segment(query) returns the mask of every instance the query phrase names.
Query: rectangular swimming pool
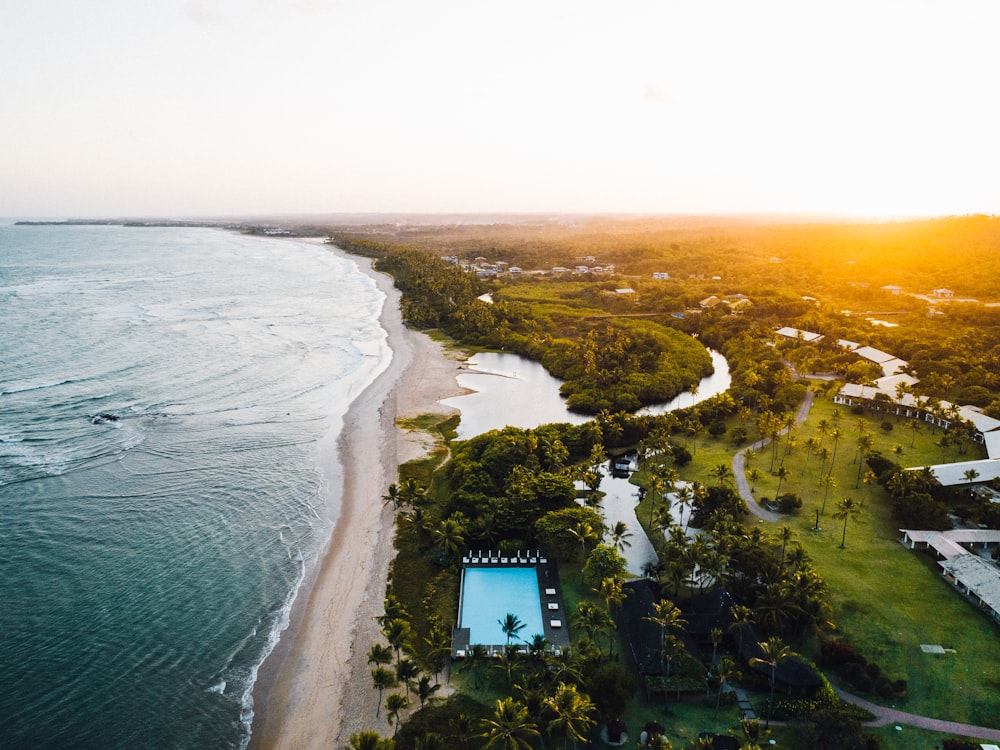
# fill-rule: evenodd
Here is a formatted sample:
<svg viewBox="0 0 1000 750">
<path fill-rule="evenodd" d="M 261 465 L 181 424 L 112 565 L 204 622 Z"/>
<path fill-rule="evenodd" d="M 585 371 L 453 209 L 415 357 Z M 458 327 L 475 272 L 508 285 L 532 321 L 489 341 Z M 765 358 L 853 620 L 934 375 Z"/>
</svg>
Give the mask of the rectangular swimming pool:
<svg viewBox="0 0 1000 750">
<path fill-rule="evenodd" d="M 503 646 L 508 642 L 499 621 L 504 621 L 508 613 L 515 615 L 524 626 L 510 641 L 510 645 L 522 645 L 531 642 L 535 635 L 544 635 L 541 599 L 537 572 L 535 567 L 470 567 L 463 570 L 462 597 L 459 627 L 469 629 L 469 645 Z"/>
</svg>

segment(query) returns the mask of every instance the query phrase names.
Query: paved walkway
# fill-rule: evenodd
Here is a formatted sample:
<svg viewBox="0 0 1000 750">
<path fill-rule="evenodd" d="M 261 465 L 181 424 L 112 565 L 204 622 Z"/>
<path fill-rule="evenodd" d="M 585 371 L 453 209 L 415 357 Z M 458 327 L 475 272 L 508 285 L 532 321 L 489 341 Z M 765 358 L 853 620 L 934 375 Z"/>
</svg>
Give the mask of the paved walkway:
<svg viewBox="0 0 1000 750">
<path fill-rule="evenodd" d="M 876 727 L 897 724 L 912 726 L 955 735 L 975 738 L 1000 744 L 1000 729 L 977 726 L 916 715 L 877 705 L 857 696 L 837 690 L 838 696 L 844 701 L 863 708 L 869 711 L 876 716 L 876 720 L 866 723 L 866 726 Z"/>
<path fill-rule="evenodd" d="M 733 473 L 735 477 L 737 489 L 751 513 L 763 520 L 774 523 L 782 519 L 782 514 L 768 510 L 761 506 L 753 495 L 745 476 L 745 451 L 750 450 L 758 451 L 770 443 L 770 438 L 763 438 L 750 446 L 736 453 L 733 460 Z M 795 418 L 796 424 L 801 424 L 807 419 L 813 402 L 814 395 L 812 391 L 807 391 L 806 395 L 797 412 Z M 783 429 L 780 434 L 784 435 L 787 429 Z"/>
</svg>

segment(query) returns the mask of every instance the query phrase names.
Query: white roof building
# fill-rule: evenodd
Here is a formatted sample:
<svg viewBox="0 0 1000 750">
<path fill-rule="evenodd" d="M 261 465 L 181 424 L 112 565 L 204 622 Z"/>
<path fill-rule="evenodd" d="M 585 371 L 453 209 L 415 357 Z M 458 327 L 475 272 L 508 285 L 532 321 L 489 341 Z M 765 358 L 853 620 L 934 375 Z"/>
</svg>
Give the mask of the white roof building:
<svg viewBox="0 0 1000 750">
<path fill-rule="evenodd" d="M 957 589 L 973 602 L 989 613 L 993 620 L 1000 621 L 1000 568 L 985 557 L 984 553 L 1000 545 L 1000 530 L 958 529 L 946 531 L 902 530 L 904 536 L 901 543 L 912 549 L 933 549 L 939 558 L 938 563 L 945 578 Z M 978 549 L 980 554 L 974 553 Z"/>
<path fill-rule="evenodd" d="M 988 482 L 1000 477 L 1000 459 L 988 459 L 941 464 L 929 467 L 931 472 L 943 487 L 948 487 L 977 483 Z M 970 471 L 976 472 L 974 478 L 970 481 L 965 474 Z M 920 471 L 925 467 L 908 467 L 906 471 Z"/>
<path fill-rule="evenodd" d="M 786 326 L 777 330 L 775 334 L 793 339 L 809 342 L 819 341 L 823 338 L 822 334 L 802 330 Z"/>
</svg>

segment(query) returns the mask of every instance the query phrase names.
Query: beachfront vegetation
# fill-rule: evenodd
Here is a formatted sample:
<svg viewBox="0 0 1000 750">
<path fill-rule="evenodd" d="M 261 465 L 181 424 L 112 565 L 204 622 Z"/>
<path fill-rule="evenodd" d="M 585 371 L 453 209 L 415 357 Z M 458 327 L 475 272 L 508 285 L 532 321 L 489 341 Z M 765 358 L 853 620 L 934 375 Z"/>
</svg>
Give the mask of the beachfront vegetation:
<svg viewBox="0 0 1000 750">
<path fill-rule="evenodd" d="M 962 426 L 950 432 L 869 411 L 834 406 L 829 397 L 843 381 L 864 383 L 882 374 L 835 344 L 841 338 L 875 346 L 907 359 L 920 380 L 914 392 L 978 406 L 1000 417 L 1000 321 L 990 269 L 997 271 L 1000 228 L 991 218 L 970 218 L 891 225 L 735 225 L 703 227 L 619 223 L 616 229 L 514 227 L 428 229 L 406 233 L 405 244 L 353 235 L 339 242 L 375 255 L 404 292 L 404 312 L 413 325 L 439 327 L 463 343 L 519 351 L 572 382 L 565 391 L 575 408 L 596 414 L 587 425 L 500 430 L 450 445 L 450 458 L 438 472 L 403 467 L 401 478 L 417 473 L 425 490 L 398 504 L 397 558 L 393 566 L 384 635 L 398 662 L 410 659 L 428 674 L 441 671 L 455 617 L 460 549 L 545 547 L 564 568 L 566 605 L 576 611 L 573 646 L 559 662 L 538 648 L 525 658 L 512 651 L 491 664 L 474 652 L 451 676 L 461 697 L 429 701 L 397 734 L 398 747 L 416 747 L 417 738 L 434 732 L 457 746 L 482 747 L 502 725 L 536 747 L 535 733 L 557 741 L 571 736 L 554 706 L 596 704 L 590 718 L 621 719 L 633 729 L 656 717 L 678 744 L 695 741 L 697 731 L 743 731 L 718 687 L 733 678 L 714 656 L 735 649 L 736 628 L 684 666 L 670 651 L 671 670 L 660 692 L 683 691 L 680 673 L 698 683 L 704 698 L 664 704 L 631 695 L 612 593 L 623 580 L 600 513 L 599 483 L 583 494 L 603 454 L 634 450 L 642 467 L 635 478 L 646 494 L 636 513 L 661 558 L 653 575 L 672 602 L 723 586 L 739 604 L 733 614 L 771 640 L 818 664 L 835 684 L 915 713 L 991 725 L 1000 654 L 996 628 L 946 586 L 929 560 L 896 544 L 899 528 L 949 528 L 958 517 L 976 523 L 997 521 L 995 509 L 963 492 L 945 492 L 921 475 L 899 469 L 982 455 Z M 742 676 L 761 696 L 759 714 L 793 720 L 792 726 L 771 729 L 785 747 L 824 747 L 820 738 L 842 732 L 866 746 L 904 747 L 899 735 L 865 733 L 840 703 L 768 700 L 773 659 L 758 679 Z M 725 354 L 734 382 L 728 393 L 670 415 L 637 417 L 628 413 L 638 405 L 690 387 L 700 373 L 689 334 Z M 496 277 L 485 282 L 436 256 L 445 253 L 546 269 L 589 254 L 616 268 L 614 276 Z M 742 478 L 753 486 L 754 503 L 783 514 L 780 526 L 753 522 L 735 486 Z M 820 342 L 773 338 L 777 324 L 824 333 Z M 758 439 L 768 443 L 746 453 L 744 477 L 732 474 L 733 455 Z M 979 302 L 943 302 L 928 293 L 944 285 Z M 956 645 L 955 633 L 963 634 L 958 652 L 929 658 L 920 644 Z M 805 422 L 797 425 L 793 413 L 810 389 L 815 400 Z M 659 361 L 679 357 L 687 363 L 681 375 Z M 669 504 L 691 508 L 681 528 Z M 950 255 L 956 245 L 970 258 L 958 268 Z M 419 684 L 395 671 L 400 690 Z M 882 291 L 889 283 L 912 290 L 912 294 Z M 651 280 L 652 272 L 670 271 L 670 280 Z M 699 304 L 713 295 L 733 304 Z M 703 532 L 693 540 L 684 533 L 688 525 Z M 868 316 L 898 324 L 872 326 Z M 493 303 L 476 299 L 489 290 Z"/>
</svg>

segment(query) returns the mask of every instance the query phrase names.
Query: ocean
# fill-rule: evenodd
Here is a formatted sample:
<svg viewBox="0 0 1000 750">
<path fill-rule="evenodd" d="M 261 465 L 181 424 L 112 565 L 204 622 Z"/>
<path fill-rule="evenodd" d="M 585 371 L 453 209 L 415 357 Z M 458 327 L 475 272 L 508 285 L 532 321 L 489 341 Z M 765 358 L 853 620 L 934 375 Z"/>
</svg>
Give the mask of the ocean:
<svg viewBox="0 0 1000 750">
<path fill-rule="evenodd" d="M 93 226 L 16 226 L 0 224 L 0 676 L 0 748 L 244 748 L 250 736 L 251 691 L 258 669 L 284 627 L 297 589 L 329 538 L 339 508 L 336 443 L 348 405 L 392 358 L 378 318 L 385 297 L 356 265 L 318 244 L 251 237 L 212 229 Z"/>
</svg>

